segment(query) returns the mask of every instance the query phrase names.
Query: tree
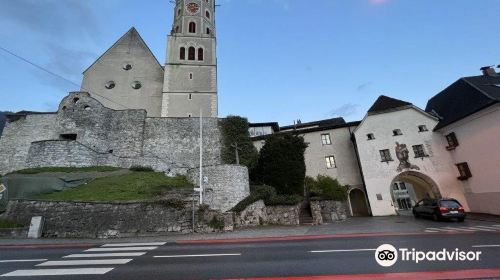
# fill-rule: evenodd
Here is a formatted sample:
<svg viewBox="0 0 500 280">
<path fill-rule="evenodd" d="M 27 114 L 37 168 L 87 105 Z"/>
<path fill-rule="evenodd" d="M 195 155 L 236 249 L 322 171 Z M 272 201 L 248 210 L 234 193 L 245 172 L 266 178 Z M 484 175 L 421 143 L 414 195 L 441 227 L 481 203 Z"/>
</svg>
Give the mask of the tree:
<svg viewBox="0 0 500 280">
<path fill-rule="evenodd" d="M 309 177 L 306 178 L 306 181 L 309 188 L 311 197 L 313 197 L 324 200 L 328 200 L 345 201 L 347 198 L 347 192 L 348 186 L 343 186 L 339 183 L 337 179 L 334 179 L 328 176 L 318 175 L 316 179 Z"/>
<path fill-rule="evenodd" d="M 292 194 L 303 195 L 303 190 L 306 166 L 305 168 L 304 154 L 307 146 L 302 137 L 289 134 L 275 134 L 266 139 L 265 145 L 261 149 L 257 167 L 253 178 L 261 183 L 275 187 L 278 194 Z"/>
<path fill-rule="evenodd" d="M 235 149 L 238 149 L 238 155 L 240 164 L 246 166 L 250 169 L 254 168 L 256 166 L 258 158 L 258 153 L 250 138 L 249 131 L 249 124 L 247 119 L 239 116 L 228 116 L 228 117 L 220 121 L 220 125 L 222 136 L 222 141 L 223 143 L 221 151 L 221 156 L 224 163 L 229 164 L 236 164 L 236 153 Z"/>
</svg>

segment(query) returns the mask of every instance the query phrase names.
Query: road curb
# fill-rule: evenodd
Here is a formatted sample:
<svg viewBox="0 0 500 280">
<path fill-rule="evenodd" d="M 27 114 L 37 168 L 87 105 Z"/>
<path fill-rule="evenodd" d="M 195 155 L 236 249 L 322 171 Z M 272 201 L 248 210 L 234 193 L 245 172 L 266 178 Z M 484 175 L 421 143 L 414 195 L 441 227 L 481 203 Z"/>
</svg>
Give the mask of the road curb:
<svg viewBox="0 0 500 280">
<path fill-rule="evenodd" d="M 438 232 L 434 233 L 418 232 L 400 232 L 396 233 L 386 232 L 378 233 L 356 233 L 342 234 L 320 235 L 283 236 L 279 237 L 269 237 L 247 238 L 221 239 L 192 240 L 177 240 L 176 243 L 179 244 L 213 244 L 236 243 L 253 243 L 262 242 L 285 241 L 315 240 L 322 239 L 346 238 L 361 237 L 374 237 L 397 236 L 405 236 L 428 235 L 454 235 L 461 234 L 459 235 L 475 234 L 475 232 Z"/>
<path fill-rule="evenodd" d="M 75 244 L 69 243 L 65 243 L 67 244 L 22 244 L 4 245 L 0 245 L 0 249 L 55 249 L 76 248 L 87 248 L 94 247 L 101 244 L 93 243 L 94 244 L 88 243 L 80 243 L 82 244 L 74 243 Z"/>
</svg>

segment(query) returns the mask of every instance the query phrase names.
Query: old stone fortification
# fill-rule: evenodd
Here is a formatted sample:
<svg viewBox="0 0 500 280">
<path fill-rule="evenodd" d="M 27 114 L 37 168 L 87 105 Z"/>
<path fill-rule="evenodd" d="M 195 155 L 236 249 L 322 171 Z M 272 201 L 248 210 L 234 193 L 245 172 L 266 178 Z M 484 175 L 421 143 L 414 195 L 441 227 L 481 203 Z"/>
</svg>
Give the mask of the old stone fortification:
<svg viewBox="0 0 500 280">
<path fill-rule="evenodd" d="M 183 205 L 173 204 L 166 202 L 147 203 L 143 202 L 56 202 L 46 201 L 12 200 L 2 218 L 17 220 L 28 224 L 32 216 L 43 216 L 45 220 L 43 231 L 43 237 L 80 238 L 108 238 L 183 233 L 192 232 L 192 212 L 191 203 L 187 202 Z M 195 227 L 197 232 L 209 232 L 221 230 L 232 230 L 232 216 L 211 210 L 199 211 L 195 209 Z M 211 223 L 214 219 L 220 223 L 221 228 L 213 228 Z"/>
<path fill-rule="evenodd" d="M 275 225 L 299 225 L 300 208 L 301 204 L 286 206 L 266 206 L 262 200 L 260 200 L 250 205 L 244 210 L 239 213 L 235 213 L 234 223 L 235 227 L 247 227 L 272 224 Z"/>
<path fill-rule="evenodd" d="M 344 220 L 348 218 L 348 212 L 349 214 L 347 202 L 343 201 L 324 200 L 324 201 L 310 201 L 311 213 L 313 218 L 314 224 L 318 225 L 320 224 L 327 223 Z"/>
<path fill-rule="evenodd" d="M 224 212 L 229 210 L 250 194 L 249 187 L 249 177 L 248 170 L 245 166 L 233 165 L 219 165 L 215 166 L 209 166 L 203 167 L 203 176 L 208 180 L 202 184 L 205 190 L 204 199 L 204 203 L 209 205 L 212 209 L 219 209 Z M 188 171 L 188 178 L 195 186 L 199 186 L 199 168 L 195 168 Z"/>
<path fill-rule="evenodd" d="M 151 166 L 157 170 L 169 173 L 185 173 L 189 169 L 197 166 L 199 158 L 199 118 L 147 118 L 145 110 L 113 110 L 105 107 L 98 101 L 85 92 L 74 92 L 63 99 L 56 113 L 38 114 L 21 114 L 9 118 L 8 122 L 0 139 L 0 174 L 5 174 L 12 171 L 30 167 L 59 166 L 81 167 L 96 165 L 106 165 L 124 167 L 135 165 Z M 220 133 L 217 118 L 203 118 L 204 164 L 209 165 L 220 164 Z"/>
</svg>

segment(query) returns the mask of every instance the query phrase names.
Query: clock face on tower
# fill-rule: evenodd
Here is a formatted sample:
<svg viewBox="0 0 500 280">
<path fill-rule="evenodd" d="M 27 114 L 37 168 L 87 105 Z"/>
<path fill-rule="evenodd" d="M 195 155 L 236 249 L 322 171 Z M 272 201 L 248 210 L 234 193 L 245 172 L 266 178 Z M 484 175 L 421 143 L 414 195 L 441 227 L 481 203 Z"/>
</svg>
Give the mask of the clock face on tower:
<svg viewBox="0 0 500 280">
<path fill-rule="evenodd" d="M 196 14 L 199 10 L 199 5 L 196 3 L 188 3 L 186 6 L 188 12 L 192 14 Z"/>
</svg>

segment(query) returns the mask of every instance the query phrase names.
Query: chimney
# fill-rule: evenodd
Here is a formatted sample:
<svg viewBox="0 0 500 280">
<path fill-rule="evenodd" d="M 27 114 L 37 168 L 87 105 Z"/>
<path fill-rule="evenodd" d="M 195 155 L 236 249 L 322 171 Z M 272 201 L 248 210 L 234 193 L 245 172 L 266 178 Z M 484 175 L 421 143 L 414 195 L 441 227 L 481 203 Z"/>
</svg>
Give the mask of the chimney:
<svg viewBox="0 0 500 280">
<path fill-rule="evenodd" d="M 492 66 L 485 66 L 479 69 L 482 71 L 482 72 L 484 76 L 496 76 L 497 74 L 495 70 Z"/>
</svg>

